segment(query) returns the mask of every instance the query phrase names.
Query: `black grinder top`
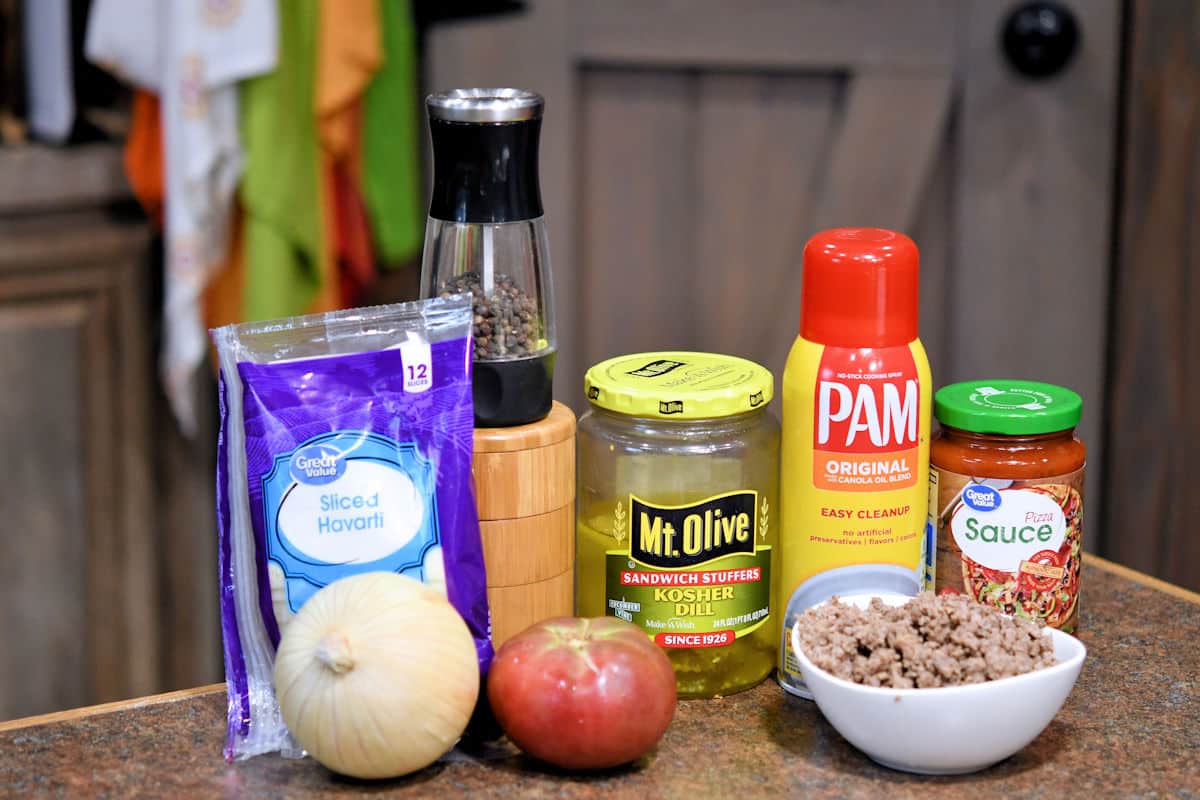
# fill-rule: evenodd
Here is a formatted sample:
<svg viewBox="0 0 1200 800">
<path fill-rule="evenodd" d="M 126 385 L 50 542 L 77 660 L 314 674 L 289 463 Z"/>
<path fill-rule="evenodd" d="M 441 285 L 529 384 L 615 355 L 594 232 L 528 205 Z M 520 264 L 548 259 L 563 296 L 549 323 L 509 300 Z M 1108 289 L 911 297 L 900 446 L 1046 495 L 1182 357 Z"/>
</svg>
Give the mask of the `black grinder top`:
<svg viewBox="0 0 1200 800">
<path fill-rule="evenodd" d="M 429 217 L 440 220 L 469 223 L 498 223 L 534 219 L 543 215 L 538 176 L 538 145 L 544 101 L 539 95 L 514 89 L 467 89 L 432 95 L 427 100 L 434 159 L 434 182 Z"/>
</svg>

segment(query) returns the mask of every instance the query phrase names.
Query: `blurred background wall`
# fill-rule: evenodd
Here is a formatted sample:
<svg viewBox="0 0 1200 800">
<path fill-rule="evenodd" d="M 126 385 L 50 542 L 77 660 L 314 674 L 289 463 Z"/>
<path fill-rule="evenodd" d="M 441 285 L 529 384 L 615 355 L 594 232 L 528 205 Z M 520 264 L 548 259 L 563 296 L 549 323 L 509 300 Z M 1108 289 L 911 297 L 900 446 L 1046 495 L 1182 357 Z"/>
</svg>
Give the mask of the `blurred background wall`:
<svg viewBox="0 0 1200 800">
<path fill-rule="evenodd" d="M 560 330 L 556 395 L 582 411 L 581 374 L 589 364 L 618 353 L 661 348 L 711 349 L 755 358 L 779 375 L 798 325 L 801 248 L 810 234 L 832 225 L 879 225 L 907 231 L 922 250 L 922 330 L 937 384 L 987 376 L 1036 378 L 1076 388 L 1086 399 L 1081 434 L 1089 446 L 1087 549 L 1200 590 L 1200 541 L 1187 523 L 1200 515 L 1200 493 L 1187 491 L 1191 455 L 1200 451 L 1194 397 L 1200 396 L 1200 341 L 1197 227 L 1200 10 L 1184 0 L 1070 0 L 1057 5 L 994 0 L 741 0 L 540 0 L 476 2 L 413 3 L 423 91 L 470 85 L 521 85 L 547 97 L 541 161 Z M 73 134 L 63 146 L 24 142 L 0 147 L 0 375 L 0 447 L 9 466 L 0 512 L 0 719 L 221 679 L 213 504 L 215 397 L 211 380 L 198 387 L 199 433 L 193 440 L 179 434 L 156 378 L 162 264 L 154 257 L 152 226 L 131 206 L 121 163 L 120 97 L 99 111 L 100 135 Z M 371 293 L 372 302 L 415 297 L 416 262 L 389 271 Z M 15 78 L 0 52 L 0 89 Z"/>
</svg>

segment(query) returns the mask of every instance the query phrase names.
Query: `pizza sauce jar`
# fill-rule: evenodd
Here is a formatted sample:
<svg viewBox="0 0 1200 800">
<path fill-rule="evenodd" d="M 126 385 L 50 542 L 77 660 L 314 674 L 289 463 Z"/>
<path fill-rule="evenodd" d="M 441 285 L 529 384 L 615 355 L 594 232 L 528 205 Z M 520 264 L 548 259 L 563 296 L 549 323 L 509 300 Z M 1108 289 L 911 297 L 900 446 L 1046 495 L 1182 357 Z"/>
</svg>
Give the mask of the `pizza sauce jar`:
<svg viewBox="0 0 1200 800">
<path fill-rule="evenodd" d="M 935 585 L 938 593 L 961 593 L 1015 616 L 1042 620 L 1048 625 L 1071 633 L 1077 626 L 1081 567 L 1085 446 L 1073 431 L 1082 415 L 1082 398 L 1068 389 L 1033 381 L 993 380 L 958 383 L 941 388 L 934 396 L 934 414 L 941 427 L 931 443 L 929 532 L 936 537 Z"/>
</svg>

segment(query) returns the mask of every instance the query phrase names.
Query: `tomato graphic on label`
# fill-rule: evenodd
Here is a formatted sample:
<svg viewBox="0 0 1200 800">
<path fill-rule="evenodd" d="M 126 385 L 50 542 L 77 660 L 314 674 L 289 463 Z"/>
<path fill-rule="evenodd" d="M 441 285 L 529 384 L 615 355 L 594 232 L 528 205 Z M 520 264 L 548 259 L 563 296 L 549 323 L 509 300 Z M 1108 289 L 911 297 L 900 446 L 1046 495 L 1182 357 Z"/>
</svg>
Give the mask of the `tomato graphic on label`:
<svg viewBox="0 0 1200 800">
<path fill-rule="evenodd" d="M 1011 573 L 1001 570 L 990 569 L 976 564 L 979 570 L 987 580 L 993 583 L 1004 583 L 1011 577 Z"/>
</svg>

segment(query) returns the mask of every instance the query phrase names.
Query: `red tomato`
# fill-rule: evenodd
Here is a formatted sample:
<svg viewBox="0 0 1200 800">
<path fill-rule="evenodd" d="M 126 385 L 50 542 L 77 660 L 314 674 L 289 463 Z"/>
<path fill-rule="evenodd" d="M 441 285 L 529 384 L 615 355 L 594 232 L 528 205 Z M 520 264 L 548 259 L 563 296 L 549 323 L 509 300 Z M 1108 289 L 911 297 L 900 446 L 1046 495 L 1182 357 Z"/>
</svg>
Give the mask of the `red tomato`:
<svg viewBox="0 0 1200 800">
<path fill-rule="evenodd" d="M 562 617 L 539 622 L 504 643 L 496 654 L 487 679 L 488 698 L 496 717 L 512 741 L 525 752 L 548 763 L 570 769 L 600 769 L 627 763 L 648 752 L 659 740 L 672 720 L 676 702 L 676 681 L 673 667 L 664 652 L 637 626 L 613 617 L 585 618 Z"/>
<path fill-rule="evenodd" d="M 1003 584 L 1007 582 L 1012 577 L 1012 573 L 1000 570 L 995 570 L 984 567 L 980 567 L 982 572 L 989 582 Z"/>
</svg>

